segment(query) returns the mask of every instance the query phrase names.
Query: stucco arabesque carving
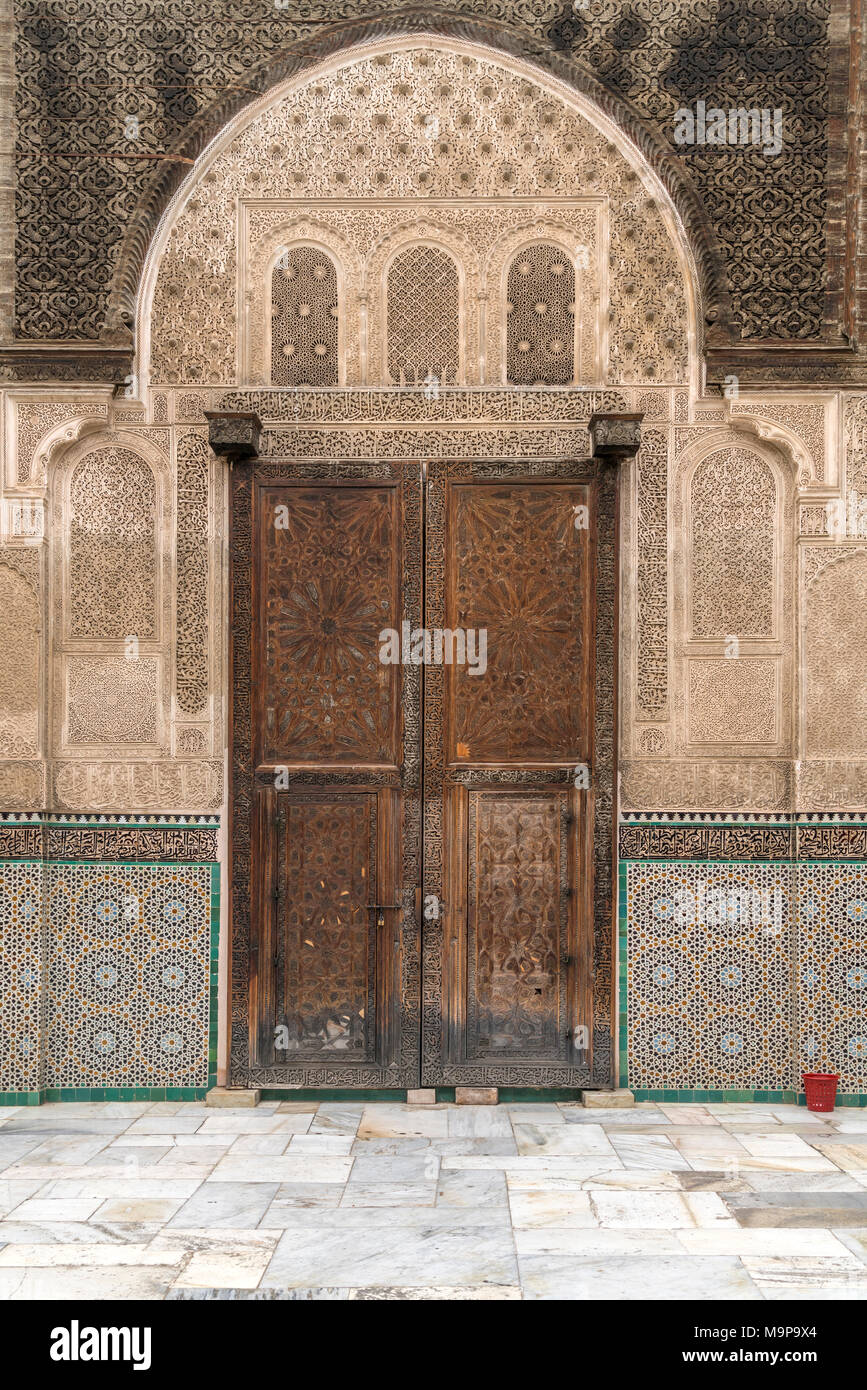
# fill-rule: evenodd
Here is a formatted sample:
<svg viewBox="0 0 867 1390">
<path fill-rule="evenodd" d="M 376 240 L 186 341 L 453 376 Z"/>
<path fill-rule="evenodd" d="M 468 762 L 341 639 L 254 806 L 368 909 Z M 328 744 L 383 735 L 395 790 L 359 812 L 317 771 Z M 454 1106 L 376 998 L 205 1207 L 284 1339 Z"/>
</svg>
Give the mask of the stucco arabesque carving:
<svg viewBox="0 0 867 1390">
<path fill-rule="evenodd" d="M 40 724 L 46 720 L 46 684 L 53 686 L 54 725 L 40 763 L 21 762 L 22 749 L 10 745 L 0 765 L 0 805 L 11 809 L 126 810 L 203 810 L 220 806 L 223 797 L 222 763 L 202 761 L 213 741 L 212 720 L 218 718 L 219 700 L 191 736 L 177 730 L 175 757 L 170 756 L 170 722 L 175 714 L 171 694 L 175 633 L 174 465 L 169 458 L 169 431 L 144 425 L 111 428 L 111 402 L 91 402 L 100 415 L 81 415 L 84 431 L 68 418 L 54 425 L 40 493 L 48 492 L 46 536 L 37 543 L 19 544 L 8 553 L 15 569 L 32 557 L 26 573 L 37 573 L 40 550 L 47 546 L 52 572 L 53 612 L 41 611 L 48 642 L 46 669 L 40 680 Z M 121 490 L 114 502 L 95 497 L 91 521 L 107 506 L 122 505 L 125 480 L 130 480 L 129 508 L 145 506 L 153 524 L 154 546 L 153 574 L 137 576 L 141 588 L 152 592 L 154 619 L 138 644 L 143 679 L 121 682 L 112 693 L 110 677 L 125 656 L 125 638 L 100 633 L 100 542 L 97 534 L 89 575 L 80 569 L 74 585 L 70 569 L 70 485 L 78 470 L 92 462 L 93 484 L 99 478 L 102 457 L 113 461 L 114 488 Z M 89 694 L 71 722 L 66 695 L 84 680 Z M 66 630 L 72 601 L 87 615 L 85 636 Z M 120 540 L 138 553 L 142 546 L 131 532 L 126 541 L 113 530 L 105 539 L 107 557 Z M 68 403 L 51 399 L 50 388 L 41 394 L 42 401 L 67 415 Z M 99 731 L 117 731 L 120 741 L 100 739 Z M 110 607 L 127 600 L 104 593 Z M 151 476 L 153 496 L 139 484 Z M 85 726 L 96 711 L 93 737 Z M 136 690 L 144 701 L 140 710 L 135 702 Z"/>
<path fill-rule="evenodd" d="M 781 423 L 766 419 L 758 415 L 744 415 L 735 413 L 730 410 L 728 424 L 733 433 L 747 440 L 752 439 L 772 445 L 790 467 L 799 489 L 807 489 L 821 480 L 817 476 L 817 463 L 803 441 L 795 432 Z"/>
<path fill-rule="evenodd" d="M 612 380 L 624 382 L 686 382 L 690 344 L 697 345 L 696 295 L 683 246 L 651 173 L 633 168 L 622 141 L 611 139 L 563 97 L 495 62 L 448 52 L 416 51 L 396 41 L 393 53 L 345 61 L 317 80 L 298 85 L 290 97 L 276 98 L 215 143 L 208 162 L 180 192 L 159 243 L 153 248 L 141 298 L 140 327 L 144 372 L 150 340 L 152 380 L 168 384 L 233 382 L 237 351 L 231 330 L 237 290 L 236 262 L 250 255 L 235 206 L 303 200 L 321 223 L 328 202 L 328 226 L 367 261 L 379 237 L 370 234 L 373 202 L 381 222 L 410 224 L 422 216 L 470 241 L 479 257 L 512 225 L 528 222 L 528 208 L 583 198 L 607 202 L 609 233 L 597 256 L 610 267 L 612 301 L 609 331 Z M 538 126 L 532 161 L 523 156 L 527 118 Z M 472 215 L 478 227 L 473 236 L 458 223 Z M 500 205 L 500 226 L 491 226 L 493 204 Z M 417 207 L 425 201 L 438 203 L 435 215 Z M 380 292 L 367 275 L 364 293 Z M 373 342 L 369 362 L 382 360 Z M 472 270 L 466 267 L 468 308 Z M 469 381 L 475 379 L 474 363 L 467 361 Z"/>
<path fill-rule="evenodd" d="M 671 613 L 673 651 L 675 740 L 679 750 L 727 758 L 741 754 L 789 755 L 793 750 L 796 694 L 793 681 L 795 649 L 794 617 L 797 576 L 794 553 L 795 505 L 798 466 L 791 452 L 784 454 L 775 441 L 761 439 L 751 417 L 747 431 L 719 425 L 702 432 L 680 455 L 672 472 L 670 510 L 672 529 L 669 541 L 673 579 Z M 772 555 L 758 554 L 755 579 L 733 600 L 728 588 L 722 551 L 715 561 L 713 548 L 704 562 L 722 564 L 724 569 L 695 572 L 694 513 L 701 502 L 705 518 L 723 517 L 735 506 L 736 529 L 747 525 L 764 528 L 765 547 L 772 546 Z M 698 585 L 709 613 L 715 591 L 726 595 L 738 614 L 728 620 L 741 630 L 734 632 L 696 624 L 694 609 Z M 723 487 L 725 495 L 694 499 L 692 479 L 701 477 L 702 485 Z M 748 534 L 736 542 L 745 566 L 750 564 Z M 708 701 L 718 701 L 717 713 L 711 718 Z M 754 706 L 750 718 L 743 716 L 745 704 Z M 706 477 L 699 470 L 718 464 Z"/>
</svg>

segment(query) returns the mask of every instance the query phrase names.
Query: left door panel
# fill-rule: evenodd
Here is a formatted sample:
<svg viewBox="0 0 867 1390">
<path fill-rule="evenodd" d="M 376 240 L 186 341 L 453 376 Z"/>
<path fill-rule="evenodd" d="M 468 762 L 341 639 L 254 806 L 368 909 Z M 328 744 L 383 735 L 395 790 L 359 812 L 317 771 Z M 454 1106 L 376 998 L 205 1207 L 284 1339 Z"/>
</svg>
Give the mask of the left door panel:
<svg viewBox="0 0 867 1390">
<path fill-rule="evenodd" d="M 252 1068 L 275 1085 L 404 1086 L 415 1084 L 418 1072 L 418 942 L 415 887 L 419 880 L 420 683 L 417 669 L 381 659 L 384 652 L 399 653 L 400 643 L 383 644 L 383 633 L 420 623 L 420 467 L 387 465 L 379 478 L 355 476 L 352 464 L 336 476 L 310 478 L 309 466 L 290 463 L 258 465 L 252 476 L 250 751 L 252 806 L 248 1041 Z"/>
</svg>

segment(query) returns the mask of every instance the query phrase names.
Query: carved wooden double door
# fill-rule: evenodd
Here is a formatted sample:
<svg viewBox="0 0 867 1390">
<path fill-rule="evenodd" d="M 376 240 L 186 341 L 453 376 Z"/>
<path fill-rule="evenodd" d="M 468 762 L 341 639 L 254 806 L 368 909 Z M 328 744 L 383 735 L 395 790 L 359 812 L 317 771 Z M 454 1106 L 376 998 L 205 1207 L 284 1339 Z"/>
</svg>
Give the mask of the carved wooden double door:
<svg viewBox="0 0 867 1390">
<path fill-rule="evenodd" d="M 463 461 L 443 463 L 256 463 L 236 471 L 235 503 L 247 516 L 251 553 L 235 561 L 234 835 L 249 840 L 249 875 L 236 856 L 236 932 L 240 898 L 249 903 L 247 979 L 234 981 L 236 1000 L 245 1000 L 246 1065 L 256 1084 L 371 1088 L 471 1084 L 534 1086 L 581 1084 L 588 1074 L 592 1033 L 592 790 L 595 623 L 596 481 L 582 463 L 539 465 Z"/>
</svg>

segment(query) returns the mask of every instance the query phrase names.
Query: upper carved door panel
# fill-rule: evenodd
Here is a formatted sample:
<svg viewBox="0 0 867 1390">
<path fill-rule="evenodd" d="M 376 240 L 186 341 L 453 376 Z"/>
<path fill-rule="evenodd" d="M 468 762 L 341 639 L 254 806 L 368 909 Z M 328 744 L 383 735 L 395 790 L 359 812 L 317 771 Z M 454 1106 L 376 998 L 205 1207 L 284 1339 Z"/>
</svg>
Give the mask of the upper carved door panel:
<svg viewBox="0 0 867 1390">
<path fill-rule="evenodd" d="M 262 490 L 260 517 L 260 673 L 262 706 L 258 762 L 268 764 L 396 766 L 400 760 L 400 667 L 379 662 L 379 631 L 400 626 L 400 497 L 396 487 L 353 485 L 278 486 Z"/>
<path fill-rule="evenodd" d="M 548 763 L 585 758 L 588 752 L 590 675 L 592 651 L 592 587 L 589 583 L 589 498 L 587 486 L 504 482 L 498 483 L 455 483 L 449 488 L 447 521 L 446 628 L 468 629 L 485 643 L 487 669 L 483 672 L 469 663 L 446 667 L 447 761 L 458 765 Z"/>
</svg>

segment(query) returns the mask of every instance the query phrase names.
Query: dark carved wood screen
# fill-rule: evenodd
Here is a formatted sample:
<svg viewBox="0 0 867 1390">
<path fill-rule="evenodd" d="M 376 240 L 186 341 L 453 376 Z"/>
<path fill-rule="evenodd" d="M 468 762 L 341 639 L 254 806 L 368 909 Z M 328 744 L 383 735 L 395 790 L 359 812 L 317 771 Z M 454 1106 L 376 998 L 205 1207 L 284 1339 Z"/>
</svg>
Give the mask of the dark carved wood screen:
<svg viewBox="0 0 867 1390">
<path fill-rule="evenodd" d="M 614 481 L 610 471 L 585 462 L 253 462 L 232 470 L 233 731 L 232 736 L 232 1078 L 233 1084 L 404 1088 L 421 1084 L 584 1085 L 610 1082 L 610 898 L 613 725 Z M 382 663 L 380 634 L 392 628 L 401 642 L 422 626 L 437 663 Z"/>
</svg>

